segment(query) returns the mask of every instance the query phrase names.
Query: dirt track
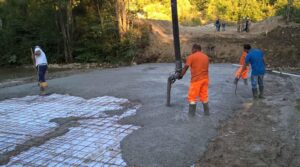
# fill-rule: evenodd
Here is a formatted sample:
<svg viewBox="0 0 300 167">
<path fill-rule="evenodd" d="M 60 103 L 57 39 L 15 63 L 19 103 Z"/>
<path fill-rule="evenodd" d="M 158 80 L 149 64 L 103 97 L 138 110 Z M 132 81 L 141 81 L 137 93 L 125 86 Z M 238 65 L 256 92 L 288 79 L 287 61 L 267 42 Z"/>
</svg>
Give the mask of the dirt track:
<svg viewBox="0 0 300 167">
<path fill-rule="evenodd" d="M 245 43 L 249 43 L 254 47 L 262 48 L 266 54 L 267 62 L 269 66 L 274 68 L 281 67 L 291 67 L 299 69 L 300 65 L 299 61 L 300 57 L 300 28 L 299 24 L 293 24 L 287 25 L 282 21 L 280 17 L 275 17 L 258 23 L 253 23 L 251 26 L 250 33 L 238 33 L 235 26 L 229 26 L 225 32 L 216 32 L 213 23 L 205 26 L 192 27 L 180 26 L 181 52 L 184 57 L 189 54 L 193 43 L 198 43 L 202 45 L 203 51 L 210 56 L 211 62 L 218 63 L 232 63 L 237 62 L 242 51 L 242 45 Z M 143 54 L 136 58 L 137 63 L 154 62 L 174 62 L 172 39 L 171 23 L 167 21 L 148 21 L 152 29 L 150 36 L 150 45 Z"/>
</svg>

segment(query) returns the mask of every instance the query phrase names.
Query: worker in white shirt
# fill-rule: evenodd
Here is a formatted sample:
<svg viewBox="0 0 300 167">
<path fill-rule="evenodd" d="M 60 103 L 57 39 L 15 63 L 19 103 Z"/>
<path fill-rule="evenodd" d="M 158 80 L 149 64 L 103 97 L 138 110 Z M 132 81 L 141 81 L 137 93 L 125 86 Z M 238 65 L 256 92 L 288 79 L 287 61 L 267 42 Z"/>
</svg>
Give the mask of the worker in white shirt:
<svg viewBox="0 0 300 167">
<path fill-rule="evenodd" d="M 45 75 L 48 67 L 48 64 L 47 59 L 45 54 L 39 46 L 35 46 L 34 53 L 32 56 L 32 58 L 33 60 L 38 73 L 38 78 L 40 90 L 40 95 L 44 96 L 45 94 L 46 96 L 45 89 L 47 86 L 48 88 L 48 85 L 45 79 Z"/>
</svg>

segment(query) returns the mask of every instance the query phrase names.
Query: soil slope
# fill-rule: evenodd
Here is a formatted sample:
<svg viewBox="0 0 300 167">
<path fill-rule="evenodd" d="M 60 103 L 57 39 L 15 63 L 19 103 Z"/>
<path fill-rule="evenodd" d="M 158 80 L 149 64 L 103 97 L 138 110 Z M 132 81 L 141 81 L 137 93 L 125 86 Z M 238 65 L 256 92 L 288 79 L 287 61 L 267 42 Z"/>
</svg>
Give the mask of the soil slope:
<svg viewBox="0 0 300 167">
<path fill-rule="evenodd" d="M 274 17 L 257 23 L 252 23 L 250 29 L 249 33 L 242 32 L 238 34 L 236 26 L 228 26 L 224 32 L 216 32 L 213 24 L 209 24 L 204 26 L 190 27 L 184 26 L 180 26 L 181 52 L 183 56 L 183 59 L 189 54 L 193 43 L 197 43 L 201 44 L 204 52 L 209 55 L 212 63 L 232 63 L 237 62 L 242 51 L 242 45 L 245 43 L 250 43 L 254 47 L 262 48 L 265 51 L 268 65 L 272 67 L 287 67 L 300 68 L 300 49 L 300 25 L 292 23 L 288 25 L 279 17 Z M 172 31 L 172 26 L 170 22 L 166 21 L 160 21 L 148 20 L 148 22 L 151 27 L 150 40 L 150 44 L 148 48 L 146 48 L 146 52 L 136 58 L 137 63 L 156 62 L 173 62 L 174 60 L 173 42 Z"/>
</svg>

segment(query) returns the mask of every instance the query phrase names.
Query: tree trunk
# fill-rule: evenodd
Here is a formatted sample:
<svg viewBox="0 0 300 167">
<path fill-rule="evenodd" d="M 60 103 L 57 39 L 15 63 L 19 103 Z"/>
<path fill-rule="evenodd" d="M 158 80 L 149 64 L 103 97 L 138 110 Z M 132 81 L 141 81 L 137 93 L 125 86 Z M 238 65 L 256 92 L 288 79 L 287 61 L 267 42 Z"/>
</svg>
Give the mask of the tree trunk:
<svg viewBox="0 0 300 167">
<path fill-rule="evenodd" d="M 61 5 L 58 10 L 58 17 L 60 30 L 62 34 L 63 39 L 64 51 L 65 62 L 68 63 L 69 63 L 68 53 L 67 44 L 67 37 L 65 24 L 63 14 L 63 8 L 62 10 Z"/>
<path fill-rule="evenodd" d="M 3 23 L 1 17 L 0 20 L 0 31 L 2 29 Z"/>
<path fill-rule="evenodd" d="M 73 23 L 72 25 L 73 21 L 72 8 L 72 1 L 74 0 L 68 0 L 66 8 L 68 9 L 66 10 L 67 16 L 67 23 L 66 27 L 67 41 L 67 46 L 69 62 L 73 62 L 72 49 L 72 41 L 73 27 Z"/>
<path fill-rule="evenodd" d="M 118 25 L 119 34 L 121 39 L 123 38 L 128 29 L 127 21 L 126 4 L 126 0 L 116 0 L 116 14 Z"/>
<path fill-rule="evenodd" d="M 293 0 L 288 0 L 287 8 L 286 13 L 286 19 L 287 25 L 290 21 L 291 17 L 291 8 L 293 4 Z"/>
<path fill-rule="evenodd" d="M 68 63 L 72 62 L 73 61 L 72 50 L 72 24 L 73 20 L 72 15 L 72 0 L 68 0 L 68 1 L 64 3 L 59 2 L 58 5 L 58 11 L 57 9 L 58 14 L 57 17 L 60 30 L 62 34 L 63 39 L 64 51 L 65 62 Z"/>
<path fill-rule="evenodd" d="M 101 14 L 102 5 L 101 7 L 102 3 L 102 1 L 100 0 L 101 1 L 97 0 L 96 3 L 97 11 L 99 19 L 100 25 L 102 32 L 104 29 L 104 20 Z"/>
</svg>

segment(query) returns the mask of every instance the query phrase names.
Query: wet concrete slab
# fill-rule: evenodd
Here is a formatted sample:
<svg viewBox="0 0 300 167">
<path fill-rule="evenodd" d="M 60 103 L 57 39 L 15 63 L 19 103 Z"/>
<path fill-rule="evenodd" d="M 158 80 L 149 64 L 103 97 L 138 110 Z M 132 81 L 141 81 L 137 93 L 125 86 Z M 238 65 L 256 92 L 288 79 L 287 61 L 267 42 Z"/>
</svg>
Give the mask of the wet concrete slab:
<svg viewBox="0 0 300 167">
<path fill-rule="evenodd" d="M 217 133 L 217 129 L 221 122 L 229 118 L 238 110 L 244 107 L 244 103 L 252 103 L 251 87 L 240 83 L 238 88 L 237 95 L 234 94 L 235 87 L 233 83 L 235 67 L 229 64 L 214 64 L 210 66 L 210 76 L 209 97 L 211 112 L 209 117 L 204 117 L 202 106 L 198 103 L 196 117 L 188 117 L 187 112 L 188 107 L 186 97 L 190 78 L 188 73 L 183 80 L 178 81 L 173 85 L 172 92 L 171 107 L 165 107 L 166 97 L 167 78 L 174 69 L 174 64 L 147 64 L 137 66 L 102 70 L 97 70 L 89 73 L 76 75 L 49 81 L 49 91 L 53 93 L 64 94 L 89 99 L 104 96 L 110 96 L 127 99 L 132 102 L 138 102 L 142 106 L 137 110 L 137 114 L 120 120 L 119 124 L 128 124 L 136 126 L 140 128 L 127 136 L 121 141 L 120 146 L 122 154 L 122 159 L 130 166 L 173 166 L 175 167 L 190 166 L 198 160 L 207 148 L 209 141 L 215 137 Z M 24 97 L 30 95 L 34 95 L 38 93 L 37 85 L 33 83 L 15 87 L 0 89 L 0 100 L 9 99 L 15 97 Z M 273 79 L 273 75 L 266 75 L 266 79 Z M 266 88 L 267 95 L 272 91 Z"/>
</svg>

